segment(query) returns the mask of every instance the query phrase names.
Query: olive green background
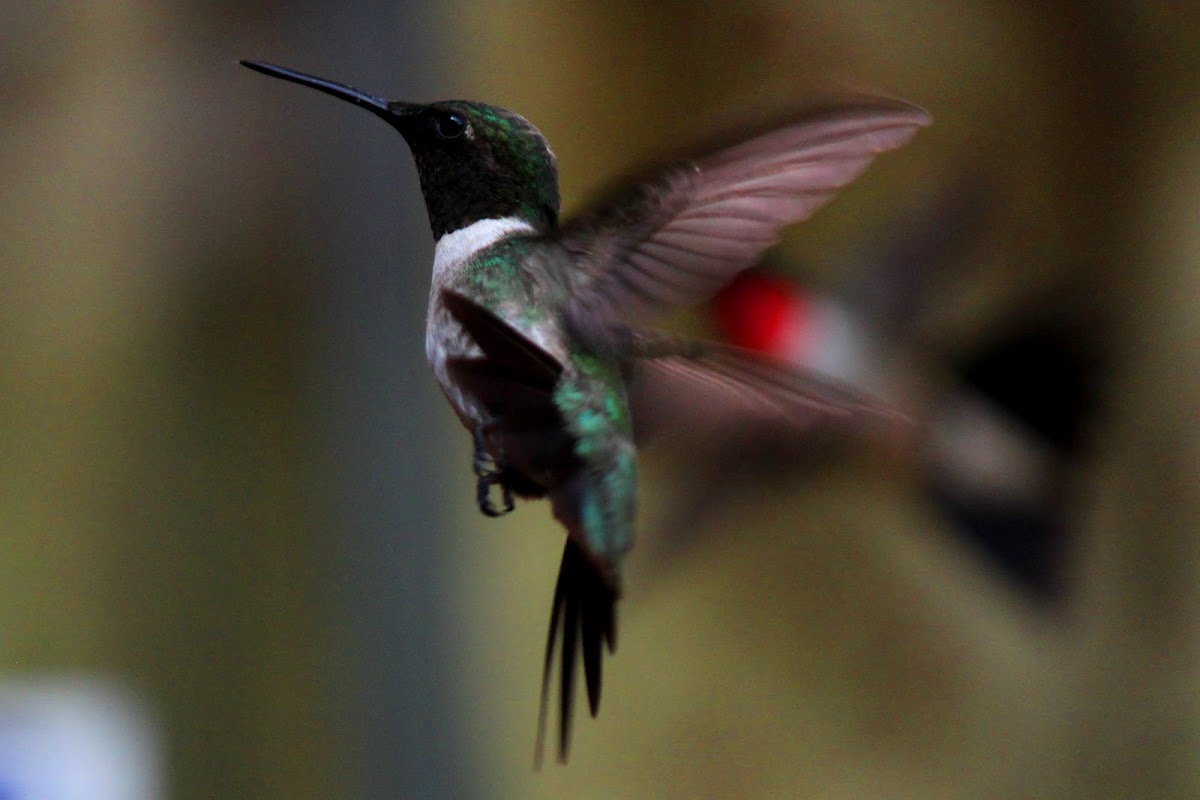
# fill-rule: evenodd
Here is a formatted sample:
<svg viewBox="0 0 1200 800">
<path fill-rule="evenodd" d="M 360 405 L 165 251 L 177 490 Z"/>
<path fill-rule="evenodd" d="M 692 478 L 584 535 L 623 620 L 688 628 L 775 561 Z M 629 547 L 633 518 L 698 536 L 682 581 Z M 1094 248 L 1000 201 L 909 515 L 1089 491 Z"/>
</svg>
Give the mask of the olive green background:
<svg viewBox="0 0 1200 800">
<path fill-rule="evenodd" d="M 474 4 L 160 4 L 137 2 L 0 6 L 0 583 L 0 675 L 15 678 L 68 674 L 105 677 L 143 698 L 164 726 L 171 798 L 437 797 L 754 798 L 1194 797 L 1200 794 L 1200 363 L 1200 13 L 1191 2 L 917 2 Z M 947 392 L 946 360 L 1031 314 L 1087 318 L 1110 360 L 1070 492 L 1073 531 L 1060 600 L 1033 604 L 959 546 L 918 491 L 921 433 L 907 447 L 858 448 L 822 471 L 785 474 L 723 502 L 677 559 L 654 540 L 665 491 L 696 479 L 670 452 L 646 455 L 642 548 L 635 554 L 599 720 L 579 719 L 571 765 L 530 771 L 542 643 L 561 536 L 540 504 L 493 523 L 474 511 L 467 437 L 452 419 L 423 364 L 423 316 L 432 248 L 413 169 L 400 139 L 368 115 L 237 67 L 237 58 L 268 59 L 408 100 L 463 95 L 515 108 L 539 125 L 556 150 L 568 210 L 624 169 L 835 87 L 892 92 L 928 107 L 936 125 L 881 162 L 817 218 L 789 233 L 780 253 L 814 267 L 801 278 L 835 284 L 840 254 L 960 173 L 981 176 L 995 196 L 984 226 L 952 270 L 938 276 L 905 350 L 902 404 L 919 417 Z"/>
</svg>

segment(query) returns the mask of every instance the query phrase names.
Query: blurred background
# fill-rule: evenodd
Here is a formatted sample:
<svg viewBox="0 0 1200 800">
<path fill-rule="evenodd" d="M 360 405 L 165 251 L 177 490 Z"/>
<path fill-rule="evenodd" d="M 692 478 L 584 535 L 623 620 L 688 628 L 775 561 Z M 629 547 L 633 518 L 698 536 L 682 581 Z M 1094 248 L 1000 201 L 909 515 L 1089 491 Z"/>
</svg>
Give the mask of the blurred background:
<svg viewBox="0 0 1200 800">
<path fill-rule="evenodd" d="M 1186 2 L 945 2 L 530 3 L 154 3 L 0 4 L 0 437 L 0 799 L 640 797 L 751 798 L 1200 797 L 1200 6 Z M 242 70 L 237 58 L 270 60 L 404 100 L 471 97 L 519 110 L 546 133 L 559 159 L 566 212 L 624 170 L 792 107 L 830 86 L 897 94 L 929 108 L 936 123 L 902 151 L 886 156 L 812 221 L 794 228 L 761 269 L 690 319 L 692 328 L 841 373 L 889 397 L 918 421 L 905 442 L 804 443 L 686 442 L 646 451 L 639 530 L 600 718 L 578 718 L 571 764 L 531 771 L 542 649 L 562 535 L 541 503 L 494 522 L 476 513 L 468 438 L 441 399 L 422 356 L 431 241 L 411 157 L 394 131 L 343 103 Z"/>
</svg>

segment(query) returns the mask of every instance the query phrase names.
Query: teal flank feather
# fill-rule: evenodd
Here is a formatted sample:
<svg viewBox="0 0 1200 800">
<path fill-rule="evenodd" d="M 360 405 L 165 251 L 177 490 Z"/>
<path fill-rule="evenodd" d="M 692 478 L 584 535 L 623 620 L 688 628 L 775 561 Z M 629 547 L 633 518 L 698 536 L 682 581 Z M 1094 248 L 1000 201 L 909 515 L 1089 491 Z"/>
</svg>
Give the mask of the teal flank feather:
<svg viewBox="0 0 1200 800">
<path fill-rule="evenodd" d="M 593 717 L 599 709 L 602 672 L 602 647 L 616 651 L 615 605 L 620 589 L 622 563 L 633 542 L 633 520 L 636 504 L 637 469 L 632 424 L 621 370 L 617 362 L 589 354 L 576 354 L 571 360 L 572 369 L 562 376 L 552 397 L 572 439 L 577 466 L 572 475 L 549 492 L 555 516 L 569 529 L 554 597 L 544 664 L 536 759 L 540 759 L 543 747 L 551 671 L 558 637 L 561 630 L 559 760 L 565 762 L 569 748 L 574 699 L 574 677 L 578 648 L 582 653 L 589 709 Z"/>
</svg>

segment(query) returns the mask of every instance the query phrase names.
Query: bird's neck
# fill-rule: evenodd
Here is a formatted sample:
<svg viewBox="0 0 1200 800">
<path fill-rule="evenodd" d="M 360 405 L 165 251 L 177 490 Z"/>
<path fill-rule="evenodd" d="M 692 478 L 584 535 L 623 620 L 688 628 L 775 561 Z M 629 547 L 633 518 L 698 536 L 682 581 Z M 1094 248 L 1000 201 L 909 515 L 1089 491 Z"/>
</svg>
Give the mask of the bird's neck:
<svg viewBox="0 0 1200 800">
<path fill-rule="evenodd" d="M 459 266 L 468 262 L 482 251 L 505 239 L 515 236 L 535 234 L 538 230 L 529 221 L 517 216 L 480 219 L 457 229 L 441 235 L 436 241 L 434 261 L 434 274 L 435 278 L 453 271 Z"/>
</svg>

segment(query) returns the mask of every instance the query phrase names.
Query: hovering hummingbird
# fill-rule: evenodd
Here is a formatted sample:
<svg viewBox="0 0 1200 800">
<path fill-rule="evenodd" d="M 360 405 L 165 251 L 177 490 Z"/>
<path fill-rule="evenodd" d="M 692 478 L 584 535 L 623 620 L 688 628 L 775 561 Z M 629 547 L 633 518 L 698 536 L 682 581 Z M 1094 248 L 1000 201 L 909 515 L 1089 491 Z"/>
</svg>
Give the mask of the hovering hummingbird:
<svg viewBox="0 0 1200 800">
<path fill-rule="evenodd" d="M 925 111 L 898 99 L 858 98 L 813 108 L 793 121 L 662 172 L 560 224 L 557 163 L 545 137 L 520 115 L 484 103 L 457 100 L 420 104 L 384 99 L 338 83 L 261 62 L 241 61 L 253 70 L 329 93 L 378 115 L 401 134 L 413 153 L 435 243 L 425 349 L 437 381 L 472 439 L 477 505 L 489 517 L 513 510 L 513 497 L 549 498 L 553 514 L 568 532 L 553 600 L 543 671 L 536 757 L 543 751 L 551 670 L 561 634 L 559 760 L 565 762 L 569 747 L 576 663 L 581 650 L 589 708 L 594 717 L 600 701 L 602 651 L 616 646 L 615 604 L 621 592 L 622 566 L 633 542 L 637 484 L 636 446 L 651 415 L 647 398 L 698 407 L 733 424 L 748 413 L 811 430 L 815 424 L 860 424 L 898 417 L 887 405 L 816 374 L 800 372 L 731 346 L 692 342 L 650 331 L 643 325 L 672 306 L 701 301 L 757 261 L 786 225 L 805 219 L 863 171 L 877 154 L 900 147 L 932 120 Z"/>
</svg>

